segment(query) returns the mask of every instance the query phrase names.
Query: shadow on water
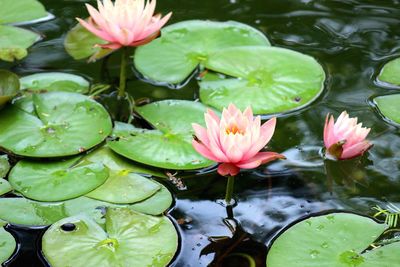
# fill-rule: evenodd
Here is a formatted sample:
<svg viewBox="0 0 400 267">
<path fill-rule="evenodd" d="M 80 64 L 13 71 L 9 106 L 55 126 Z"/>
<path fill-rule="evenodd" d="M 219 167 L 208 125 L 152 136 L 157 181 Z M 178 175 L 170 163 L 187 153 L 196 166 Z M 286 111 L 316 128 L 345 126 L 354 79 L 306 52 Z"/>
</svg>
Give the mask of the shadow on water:
<svg viewBox="0 0 400 267">
<path fill-rule="evenodd" d="M 374 82 L 381 66 L 395 55 L 400 53 L 400 1 L 344 0 L 321 1 L 311 0 L 206 0 L 202 1 L 184 0 L 164 0 L 158 2 L 161 13 L 171 10 L 175 13 L 171 23 L 189 19 L 236 20 L 253 26 L 267 34 L 273 45 L 288 48 L 313 56 L 324 66 L 328 76 L 327 90 L 317 101 L 307 108 L 279 118 L 276 133 L 268 148 L 273 151 L 284 152 L 288 158 L 288 162 L 277 162 L 260 168 L 256 171 L 242 173 L 237 179 L 236 194 L 237 206 L 233 208 L 234 219 L 227 220 L 226 208 L 220 204 L 226 181 L 212 172 L 192 173 L 183 181 L 187 190 L 176 190 L 177 202 L 171 213 L 178 223 L 182 234 L 182 243 L 180 253 L 173 265 L 181 267 L 198 266 L 251 266 L 248 256 L 256 262 L 256 266 L 264 266 L 267 247 L 278 231 L 300 218 L 309 214 L 334 209 L 343 209 L 369 215 L 374 214 L 370 207 L 387 202 L 400 202 L 400 141 L 399 130 L 385 123 L 370 104 L 368 99 L 373 95 L 390 93 L 394 90 Z M 88 65 L 83 61 L 75 61 L 67 55 L 63 48 L 63 40 L 66 31 L 76 23 L 74 18 L 88 15 L 83 7 L 84 2 L 96 2 L 77 0 L 41 0 L 56 18 L 47 22 L 26 26 L 44 34 L 44 40 L 32 46 L 29 57 L 16 64 L 0 63 L 0 67 L 10 68 L 21 75 L 37 72 L 57 70 L 80 74 L 90 78 L 96 83 L 115 83 L 118 78 L 118 55 L 112 55 L 105 66 L 100 62 Z M 319 158 L 318 152 L 322 145 L 322 131 L 324 119 L 328 112 L 336 115 L 345 109 L 353 116 L 358 116 L 365 126 L 372 127 L 370 137 L 375 145 L 368 156 L 369 160 L 361 166 L 363 183 L 355 181 L 350 187 L 339 179 L 328 181 L 323 162 Z M 192 80 L 179 89 L 172 89 L 143 82 L 131 73 L 128 84 L 130 93 L 137 99 L 145 98 L 151 101 L 170 98 L 177 99 L 198 99 L 198 89 L 196 81 Z M 37 230 L 12 226 L 7 229 L 18 238 L 20 245 L 18 257 L 12 259 L 6 266 L 15 267 L 46 266 L 39 256 L 40 239 L 43 229 Z"/>
</svg>

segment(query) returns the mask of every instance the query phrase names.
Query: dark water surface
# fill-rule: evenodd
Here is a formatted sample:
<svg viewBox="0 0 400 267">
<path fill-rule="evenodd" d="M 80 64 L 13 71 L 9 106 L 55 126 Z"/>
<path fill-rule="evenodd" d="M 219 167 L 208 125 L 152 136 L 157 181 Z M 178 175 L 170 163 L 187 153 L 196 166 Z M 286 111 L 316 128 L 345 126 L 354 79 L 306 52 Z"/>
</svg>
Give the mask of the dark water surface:
<svg viewBox="0 0 400 267">
<path fill-rule="evenodd" d="M 252 25 L 265 33 L 274 46 L 289 48 L 315 57 L 327 72 L 326 92 L 309 107 L 291 114 L 279 116 L 276 133 L 270 145 L 271 151 L 284 152 L 288 160 L 267 165 L 253 172 L 244 172 L 238 177 L 235 190 L 238 204 L 233 210 L 234 219 L 223 220 L 229 215 L 219 200 L 223 197 L 226 180 L 216 175 L 213 171 L 188 175 L 183 181 L 188 189 L 184 191 L 175 189 L 176 203 L 170 214 L 179 222 L 182 236 L 181 249 L 173 266 L 237 266 L 250 266 L 242 254 L 252 255 L 258 266 L 265 266 L 265 257 L 268 245 L 277 233 L 292 222 L 312 213 L 335 209 L 344 209 L 370 215 L 374 213 L 370 208 L 377 204 L 384 205 L 388 202 L 400 203 L 400 131 L 382 120 L 369 102 L 371 96 L 390 93 L 395 89 L 381 87 L 374 80 L 382 65 L 392 58 L 400 55 L 400 2 L 396 0 L 384 1 L 331 0 L 327 1 L 299 0 L 158 0 L 158 10 L 162 12 L 174 11 L 171 23 L 189 19 L 234 20 Z M 114 55 L 105 63 L 87 64 L 83 61 L 75 61 L 63 50 L 63 41 L 66 31 L 76 23 L 74 17 L 86 17 L 85 1 L 95 5 L 95 1 L 71 0 L 41 0 L 55 17 L 54 20 L 29 26 L 44 34 L 44 40 L 33 46 L 28 57 L 15 65 L 0 63 L 0 67 L 9 68 L 21 75 L 45 71 L 62 71 L 84 75 L 94 82 L 115 83 L 118 79 L 118 55 Z M 358 169 L 345 168 L 338 173 L 327 175 L 319 151 L 322 145 L 322 134 L 324 119 L 328 112 L 337 114 L 346 109 L 352 116 L 358 116 L 365 125 L 372 128 L 370 138 L 375 145 L 367 156 L 350 165 L 359 165 Z M 193 81 L 181 89 L 177 90 L 154 86 L 137 80 L 131 71 L 129 90 L 136 98 L 148 98 L 152 101 L 169 98 L 194 100 L 198 95 L 197 83 Z M 19 236 L 21 242 L 20 255 L 6 266 L 16 267 L 45 266 L 38 256 L 40 249 L 40 230 L 24 229 L 11 227 L 10 231 Z M 229 227 L 237 228 L 236 235 L 230 239 L 231 231 Z"/>
</svg>

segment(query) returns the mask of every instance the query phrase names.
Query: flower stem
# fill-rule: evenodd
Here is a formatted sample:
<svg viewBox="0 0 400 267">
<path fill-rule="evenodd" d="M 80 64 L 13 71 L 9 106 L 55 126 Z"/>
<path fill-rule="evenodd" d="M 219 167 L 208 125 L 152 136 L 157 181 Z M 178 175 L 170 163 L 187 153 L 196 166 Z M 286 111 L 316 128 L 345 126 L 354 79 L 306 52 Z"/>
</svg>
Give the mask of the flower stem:
<svg viewBox="0 0 400 267">
<path fill-rule="evenodd" d="M 120 71 L 120 79 L 118 95 L 119 97 L 123 97 L 125 96 L 126 82 L 126 73 L 127 63 L 128 51 L 127 47 L 123 47 L 122 50 L 121 62 Z"/>
<path fill-rule="evenodd" d="M 235 176 L 228 176 L 228 179 L 226 188 L 225 201 L 227 206 L 232 205 L 232 199 L 234 188 L 234 186 Z"/>
</svg>

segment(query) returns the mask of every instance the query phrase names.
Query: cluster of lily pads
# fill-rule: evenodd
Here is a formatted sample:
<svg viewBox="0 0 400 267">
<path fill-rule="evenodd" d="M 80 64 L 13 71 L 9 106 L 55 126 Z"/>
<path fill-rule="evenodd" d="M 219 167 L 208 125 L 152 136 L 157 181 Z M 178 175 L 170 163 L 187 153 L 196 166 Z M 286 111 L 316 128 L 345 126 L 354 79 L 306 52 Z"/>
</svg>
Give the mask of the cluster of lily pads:
<svg viewBox="0 0 400 267">
<path fill-rule="evenodd" d="M 8 260 L 16 251 L 16 240 L 4 228 L 9 224 L 36 226 L 50 226 L 43 236 L 42 249 L 46 260 L 53 266 L 82 266 L 82 254 L 88 266 L 166 266 L 171 262 L 178 248 L 178 234 L 173 222 L 166 214 L 174 199 L 168 189 L 154 178 L 166 178 L 163 170 L 194 170 L 212 166 L 213 162 L 199 155 L 192 147 L 192 123 L 204 124 L 203 116 L 207 108 L 221 109 L 232 102 L 242 109 L 251 105 L 255 114 L 271 114 L 291 112 L 310 104 L 324 91 L 325 71 L 314 58 L 288 49 L 273 47 L 262 32 L 238 22 L 216 22 L 195 20 L 180 22 L 164 28 L 161 37 L 136 50 L 133 60 L 134 70 L 140 79 L 157 85 L 179 88 L 195 76 L 198 80 L 200 102 L 177 100 L 166 100 L 135 107 L 135 112 L 148 127 L 138 124 L 112 120 L 105 107 L 88 96 L 93 91 L 90 82 L 80 76 L 58 72 L 33 74 L 21 78 L 8 71 L 0 70 L 0 146 L 6 153 L 0 157 L 0 195 L 7 195 L 0 200 L 0 239 L 4 244 L 0 252 L 0 263 Z M 394 267 L 399 258 L 395 255 L 400 243 L 383 243 L 382 234 L 388 230 L 386 225 L 356 214 L 334 213 L 304 220 L 287 229 L 274 242 L 268 254 L 267 263 L 269 267 L 298 266 L 307 262 L 308 266 L 377 266 L 378 261 Z M 77 60 L 87 58 L 94 60 L 108 55 L 113 51 L 93 46 L 103 42 L 78 24 L 66 35 L 65 46 L 68 53 Z M 39 35 L 16 26 L 0 25 L 0 35 L 10 36 L 6 42 L 0 41 L 0 59 L 10 61 L 26 57 L 28 47 L 39 39 Z M 5 1 L 7 8 L 0 10 L 0 24 L 13 24 L 49 17 L 42 5 L 34 0 Z M 390 122 L 400 123 L 399 93 L 372 99 L 380 111 Z M 383 85 L 397 88 L 400 84 L 398 77 L 400 60 L 394 60 L 385 66 L 378 78 Z M 11 12 L 21 6 L 26 13 Z"/>
</svg>

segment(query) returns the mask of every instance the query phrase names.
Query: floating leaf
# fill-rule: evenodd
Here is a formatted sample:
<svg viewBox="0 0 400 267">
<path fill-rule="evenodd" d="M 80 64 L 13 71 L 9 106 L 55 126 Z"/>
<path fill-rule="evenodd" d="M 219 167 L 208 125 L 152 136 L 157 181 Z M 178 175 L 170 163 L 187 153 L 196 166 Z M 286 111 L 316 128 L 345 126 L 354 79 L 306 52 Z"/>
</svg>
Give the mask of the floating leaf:
<svg viewBox="0 0 400 267">
<path fill-rule="evenodd" d="M 98 144 L 104 140 L 112 130 L 112 125 L 111 120 L 106 110 L 99 104 L 93 100 L 80 94 L 63 92 L 50 92 L 43 94 L 33 94 L 32 99 L 35 113 L 33 114 L 21 109 L 14 105 L 3 110 L 0 114 L 0 146 L 18 155 L 33 157 L 54 157 L 72 155 L 80 153 Z M 25 102 L 25 107 L 30 106 Z"/>
<path fill-rule="evenodd" d="M 35 0 L 1 0 L 0 19 L 0 24 L 5 24 L 26 22 L 30 21 L 37 20 L 47 17 L 48 15 L 43 5 L 39 1 Z"/>
<path fill-rule="evenodd" d="M 80 76 L 67 73 L 57 72 L 49 72 L 47 73 L 41 73 L 29 75 L 24 77 L 20 79 L 21 83 L 21 89 L 28 89 L 31 91 L 60 91 L 81 93 L 83 94 L 88 92 L 90 87 L 90 83 L 84 78 Z"/>
<path fill-rule="evenodd" d="M 9 162 L 8 160 L 8 156 L 6 155 L 0 155 L 0 178 L 4 178 L 6 176 L 9 171 L 11 167 Z"/>
<path fill-rule="evenodd" d="M 371 250 L 365 251 L 371 244 L 377 240 L 386 229 L 386 225 L 380 224 L 369 218 L 353 214 L 341 213 L 333 213 L 327 215 L 309 218 L 298 223 L 291 227 L 280 235 L 273 243 L 271 248 L 267 256 L 267 267 L 316 267 L 325 266 L 346 267 L 350 266 L 365 267 L 374 267 L 379 266 L 384 267 L 396 266 L 400 260 L 400 256 L 398 252 L 400 248 L 400 242 L 390 244 Z"/>
<path fill-rule="evenodd" d="M 182 170 L 196 169 L 209 166 L 214 163 L 204 158 L 194 150 L 191 143 L 193 131 L 190 123 L 195 123 L 204 124 L 204 114 L 207 108 L 200 103 L 180 100 L 165 100 L 146 105 L 137 109 L 137 112 L 145 119 L 153 125 L 156 129 L 152 130 L 140 129 L 128 124 L 116 122 L 113 134 L 114 139 L 108 142 L 109 147 L 117 153 L 135 161 L 160 168 Z M 178 122 L 176 118 L 180 118 Z"/>
<path fill-rule="evenodd" d="M 13 236 L 2 227 L 4 226 L 0 224 L 1 225 L 0 232 L 0 264 L 3 263 L 9 259 L 13 254 L 16 248 L 16 242 Z"/>
<path fill-rule="evenodd" d="M 158 215 L 163 213 L 168 209 L 169 209 L 173 201 L 173 200 L 172 196 L 170 192 L 165 186 L 161 185 L 161 189 L 155 194 L 149 198 L 141 202 L 135 203 L 129 206 L 130 209 L 147 214 L 154 215 Z"/>
<path fill-rule="evenodd" d="M 396 86 L 400 86 L 400 58 L 397 58 L 393 60 L 384 65 L 384 66 L 381 72 L 378 77 L 378 80 L 381 82 L 394 85 Z"/>
<path fill-rule="evenodd" d="M 6 70 L 0 70 L 0 106 L 4 105 L 6 103 L 12 99 L 18 92 L 20 88 L 20 86 L 19 77 L 15 74 Z"/>
<path fill-rule="evenodd" d="M 70 55 L 76 60 L 85 59 L 83 58 L 93 57 L 93 59 L 99 59 L 111 53 L 113 50 L 106 49 L 102 49 L 94 45 L 103 44 L 107 43 L 107 42 L 99 38 L 90 32 L 85 28 L 79 24 L 78 24 L 68 32 L 64 44 L 65 48 L 69 55 Z"/>
<path fill-rule="evenodd" d="M 0 25 L 0 60 L 12 62 L 15 60 L 19 60 L 23 58 L 28 54 L 27 49 L 40 39 L 39 35 L 31 31 L 16 27 Z"/>
<path fill-rule="evenodd" d="M 268 39 L 259 31 L 247 25 L 233 21 L 223 22 L 218 22 L 195 20 L 190 20 L 177 23 L 164 28 L 161 37 L 144 46 L 138 47 L 134 57 L 134 63 L 137 70 L 148 79 L 158 82 L 173 84 L 178 84 L 186 80 L 199 64 L 202 64 L 209 59 L 213 57 L 214 52 L 235 46 L 247 46 L 251 45 L 270 46 Z"/>
<path fill-rule="evenodd" d="M 160 266 L 160 267 L 167 266 L 172 259 L 178 247 L 178 237 L 174 226 L 168 218 L 163 216 L 157 217 L 146 215 L 127 209 L 108 209 L 106 215 L 106 224 L 104 229 L 89 217 L 83 216 L 72 217 L 61 220 L 50 227 L 43 236 L 42 244 L 42 248 L 44 255 L 51 266 L 56 267 L 72 266 L 77 267 L 93 267 L 97 266 L 110 267 L 119 266 L 123 267 Z"/>
<path fill-rule="evenodd" d="M 90 192 L 104 183 L 107 179 L 109 175 L 109 170 L 102 163 L 93 163 L 86 160 L 79 161 L 79 157 L 63 161 L 47 163 L 24 160 L 20 161 L 16 165 L 11 171 L 9 175 L 9 181 L 13 188 L 28 198 L 40 201 L 61 201 L 78 197 Z"/>
<path fill-rule="evenodd" d="M 391 95 L 387 95 L 375 97 L 373 100 L 382 115 L 389 121 L 394 122 L 398 124 L 400 124 L 400 108 L 399 110 L 400 102 L 400 94 L 393 94 Z"/>
<path fill-rule="evenodd" d="M 251 106 L 255 114 L 266 114 L 286 112 L 295 110 L 310 104 L 320 95 L 324 87 L 325 74 L 323 69 L 314 58 L 291 50 L 273 47 L 238 47 L 226 49 L 215 54 L 204 63 L 206 67 L 215 71 L 229 76 L 230 77 L 219 76 L 212 74 L 206 74 L 204 78 L 200 83 L 200 98 L 202 102 L 221 110 L 232 102 L 241 109 Z"/>
<path fill-rule="evenodd" d="M 11 186 L 7 180 L 3 179 L 0 178 L 0 196 L 5 194 L 11 191 L 12 191 L 12 187 Z"/>
</svg>

